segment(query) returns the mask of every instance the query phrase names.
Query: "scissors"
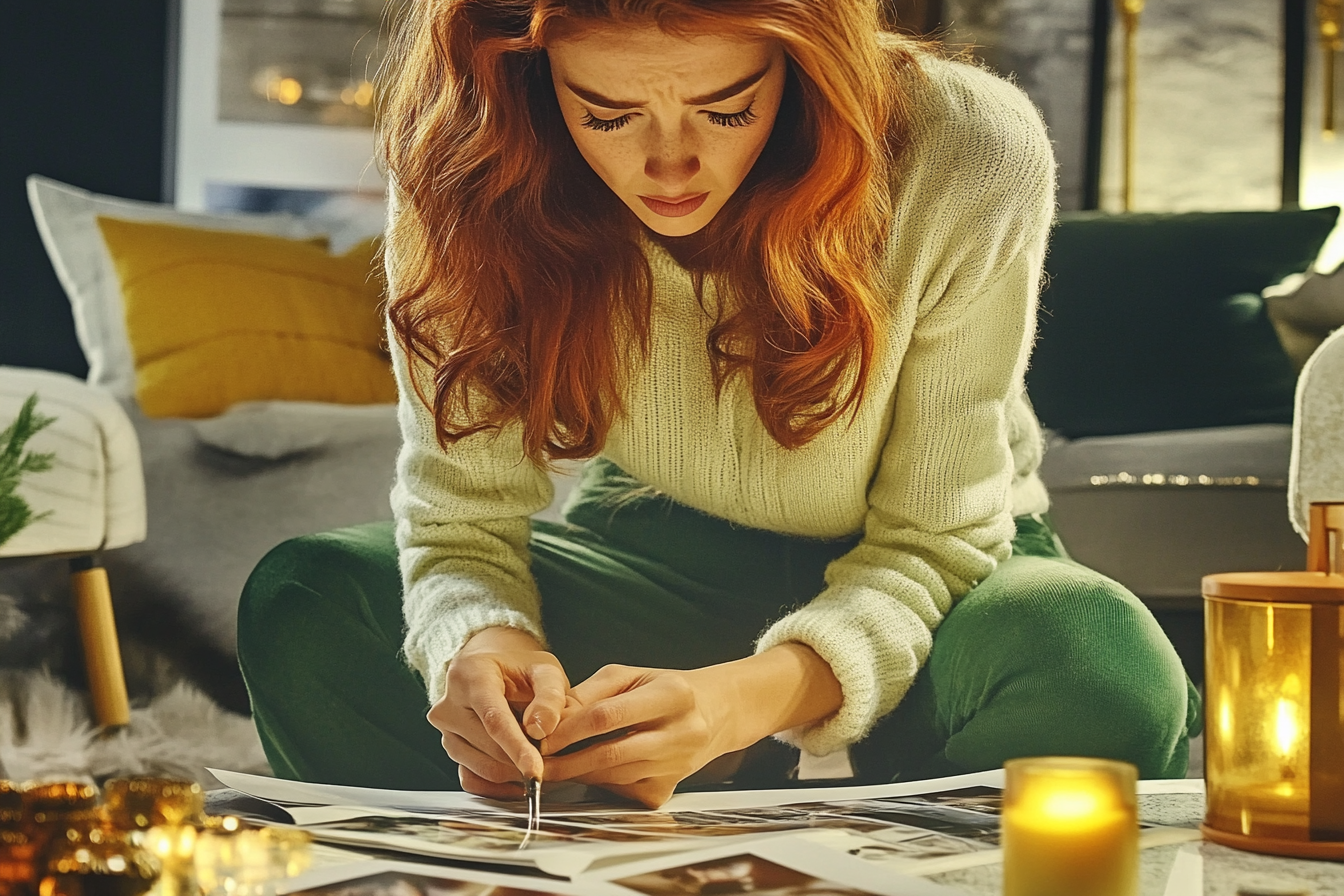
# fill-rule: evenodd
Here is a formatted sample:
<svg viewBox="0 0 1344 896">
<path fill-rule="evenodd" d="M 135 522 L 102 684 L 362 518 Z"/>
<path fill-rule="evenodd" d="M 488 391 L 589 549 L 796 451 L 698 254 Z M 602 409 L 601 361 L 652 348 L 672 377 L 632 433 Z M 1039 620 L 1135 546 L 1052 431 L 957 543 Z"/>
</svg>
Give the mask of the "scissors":
<svg viewBox="0 0 1344 896">
<path fill-rule="evenodd" d="M 535 836 L 540 833 L 541 821 L 541 783 L 539 779 L 534 777 L 528 777 L 525 783 L 525 794 L 527 805 L 527 824 L 525 836 L 518 846 L 520 850 L 526 848 Z"/>
<path fill-rule="evenodd" d="M 527 812 L 527 825 L 524 838 L 519 844 L 519 850 L 525 849 L 541 831 L 541 780 L 535 777 L 528 777 L 524 783 Z M 568 755 L 595 744 L 623 737 L 630 733 L 630 729 L 620 729 L 620 730 L 592 737 L 576 743 L 560 751 L 556 755 Z M 540 743 L 533 740 L 534 745 Z"/>
</svg>

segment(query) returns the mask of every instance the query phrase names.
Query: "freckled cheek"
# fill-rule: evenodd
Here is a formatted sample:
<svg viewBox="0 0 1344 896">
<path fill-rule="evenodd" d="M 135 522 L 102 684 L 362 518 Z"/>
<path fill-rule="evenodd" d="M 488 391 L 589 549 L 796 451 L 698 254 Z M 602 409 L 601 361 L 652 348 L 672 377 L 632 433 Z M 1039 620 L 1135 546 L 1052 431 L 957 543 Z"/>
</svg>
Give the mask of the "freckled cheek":
<svg viewBox="0 0 1344 896">
<path fill-rule="evenodd" d="M 724 151 L 709 162 L 713 165 L 735 184 L 740 183 L 747 175 L 764 145 L 764 141 L 753 138 L 744 138 L 733 142 L 731 147 L 725 146 Z"/>
<path fill-rule="evenodd" d="M 603 135 L 598 135 L 597 139 L 587 134 L 575 134 L 575 143 L 580 153 L 602 180 L 615 190 L 619 190 L 632 179 L 632 175 L 642 170 L 642 157 L 635 159 L 634 155 L 629 149 L 610 139 L 600 139 Z"/>
</svg>

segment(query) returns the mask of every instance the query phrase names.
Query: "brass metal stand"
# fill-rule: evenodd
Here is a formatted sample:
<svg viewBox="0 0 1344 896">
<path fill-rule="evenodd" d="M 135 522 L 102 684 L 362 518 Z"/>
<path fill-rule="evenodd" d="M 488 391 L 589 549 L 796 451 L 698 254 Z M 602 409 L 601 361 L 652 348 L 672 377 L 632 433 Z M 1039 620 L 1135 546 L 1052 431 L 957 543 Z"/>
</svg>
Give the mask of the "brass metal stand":
<svg viewBox="0 0 1344 896">
<path fill-rule="evenodd" d="M 1322 134 L 1327 140 L 1335 137 L 1335 72 L 1336 56 L 1344 47 L 1344 0 L 1317 0 L 1316 8 L 1319 40 L 1321 48 L 1323 83 L 1323 107 Z"/>
<path fill-rule="evenodd" d="M 1122 210 L 1128 211 L 1132 210 L 1135 154 L 1136 85 L 1136 36 L 1146 0 L 1114 0 L 1116 10 L 1120 18 L 1124 33 L 1124 49 L 1122 145 Z"/>
<path fill-rule="evenodd" d="M 129 703 L 107 575 L 95 556 L 90 555 L 71 560 L 71 583 L 77 619 L 82 641 L 91 698 L 97 723 L 105 732 L 129 725 L 130 719 Z"/>
</svg>

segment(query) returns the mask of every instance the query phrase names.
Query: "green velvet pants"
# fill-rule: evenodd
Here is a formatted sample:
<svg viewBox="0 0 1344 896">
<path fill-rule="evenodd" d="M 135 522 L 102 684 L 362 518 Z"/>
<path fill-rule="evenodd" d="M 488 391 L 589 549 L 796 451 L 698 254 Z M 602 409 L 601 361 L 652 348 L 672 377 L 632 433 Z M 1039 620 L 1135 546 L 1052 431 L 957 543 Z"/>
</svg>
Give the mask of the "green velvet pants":
<svg viewBox="0 0 1344 896">
<path fill-rule="evenodd" d="M 1188 738 L 1200 729 L 1199 700 L 1169 642 L 1147 609 L 1119 584 L 1068 559 L 1043 518 L 1021 517 L 1012 557 L 958 603 L 936 631 L 928 662 L 903 702 L 850 752 L 859 784 L 991 769 L 1016 756 L 1057 754 L 1111 757 L 1134 762 L 1144 777 L 1178 777 L 1186 770 Z M 266 555 L 245 586 L 239 614 L 239 655 L 259 732 L 275 774 L 302 780 L 404 789 L 458 789 L 457 771 L 425 717 L 429 704 L 423 683 L 402 661 L 401 587 L 391 523 L 377 523 L 290 540 Z M 534 523 L 531 551 L 549 644 L 575 683 L 609 663 L 674 668 L 698 667 L 747 656 L 766 625 L 821 591 L 826 563 L 852 547 L 854 541 L 818 541 L 734 526 L 640 488 L 610 464 L 591 463 L 563 525 Z M 796 754 L 770 739 L 752 749 L 733 787 L 791 786 L 787 773 Z"/>
</svg>

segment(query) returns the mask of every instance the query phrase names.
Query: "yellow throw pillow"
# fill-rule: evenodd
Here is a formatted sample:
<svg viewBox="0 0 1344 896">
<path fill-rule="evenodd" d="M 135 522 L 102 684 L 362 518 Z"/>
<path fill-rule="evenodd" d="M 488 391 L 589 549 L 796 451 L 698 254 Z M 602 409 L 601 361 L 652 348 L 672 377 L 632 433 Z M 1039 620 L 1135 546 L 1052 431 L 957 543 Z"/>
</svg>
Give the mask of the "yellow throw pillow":
<svg viewBox="0 0 1344 896">
<path fill-rule="evenodd" d="M 379 308 L 384 281 L 375 269 L 376 240 L 366 241 L 340 257 L 328 254 L 325 240 L 294 240 L 247 233 L 225 232 L 99 217 L 98 222 L 121 282 L 128 333 L 136 371 L 136 395 L 142 411 L 150 417 L 207 417 L 219 414 L 238 401 L 283 399 L 357 404 L 395 402 L 396 390 L 387 353 L 382 346 L 383 326 Z"/>
</svg>

